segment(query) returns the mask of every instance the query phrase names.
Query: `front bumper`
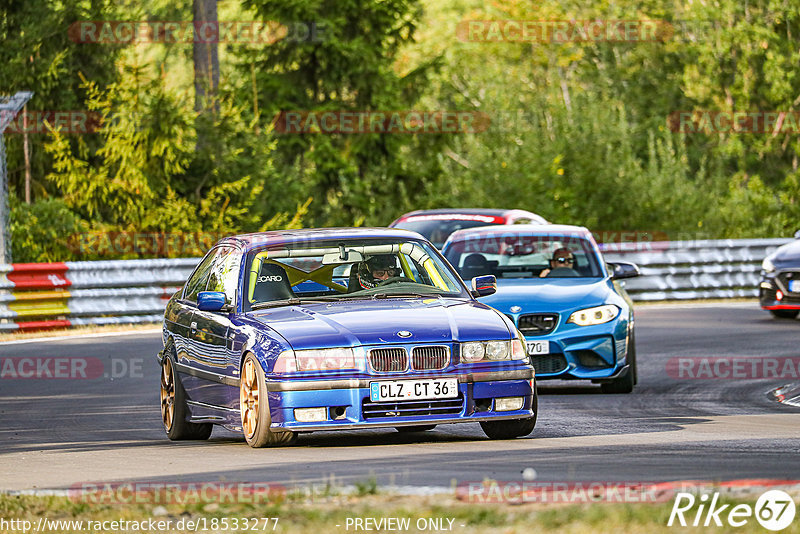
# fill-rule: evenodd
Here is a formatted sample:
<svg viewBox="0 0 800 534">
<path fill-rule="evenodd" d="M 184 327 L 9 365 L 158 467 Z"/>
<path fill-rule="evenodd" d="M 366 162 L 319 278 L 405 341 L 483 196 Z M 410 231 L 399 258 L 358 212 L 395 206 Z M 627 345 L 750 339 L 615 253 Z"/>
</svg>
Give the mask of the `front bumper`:
<svg viewBox="0 0 800 534">
<path fill-rule="evenodd" d="M 534 416 L 535 379 L 532 368 L 494 373 L 470 373 L 458 375 L 459 398 L 377 403 L 370 402 L 370 382 L 386 380 L 403 380 L 411 377 L 382 377 L 336 380 L 294 380 L 290 381 L 268 380 L 267 385 L 272 419 L 271 428 L 298 431 L 347 430 L 373 428 L 390 428 L 403 426 L 456 423 L 526 418 Z M 328 420 L 313 422 L 297 421 L 294 409 L 323 407 L 327 408 Z M 511 411 L 496 411 L 494 399 L 505 397 L 523 397 L 522 409 Z M 444 374 L 442 378 L 454 376 Z"/>
<path fill-rule="evenodd" d="M 800 310 L 800 293 L 795 287 L 795 292 L 790 292 L 788 286 L 791 279 L 800 280 L 800 272 L 791 270 L 779 271 L 763 276 L 759 286 L 759 298 L 760 306 L 766 310 Z"/>
<path fill-rule="evenodd" d="M 627 357 L 629 340 L 627 322 L 623 323 L 617 319 L 606 324 L 582 327 L 573 327 L 563 330 L 557 327 L 553 333 L 540 336 L 526 336 L 526 342 L 545 341 L 549 342 L 549 354 L 530 355 L 538 379 L 577 379 L 601 382 L 612 380 L 623 375 L 628 367 Z"/>
</svg>

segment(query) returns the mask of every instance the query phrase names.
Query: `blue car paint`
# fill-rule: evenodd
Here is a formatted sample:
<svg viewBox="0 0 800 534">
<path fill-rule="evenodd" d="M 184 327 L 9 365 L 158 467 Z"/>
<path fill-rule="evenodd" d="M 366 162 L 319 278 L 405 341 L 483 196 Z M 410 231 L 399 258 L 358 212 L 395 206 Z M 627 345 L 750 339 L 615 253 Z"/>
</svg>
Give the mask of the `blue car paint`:
<svg viewBox="0 0 800 534">
<path fill-rule="evenodd" d="M 535 386 L 532 367 L 528 360 L 500 362 L 459 363 L 459 345 L 467 341 L 514 338 L 516 331 L 507 318 L 488 306 L 473 299 L 464 287 L 464 297 L 423 298 L 387 298 L 298 305 L 244 312 L 242 296 L 246 275 L 242 266 L 239 273 L 237 295 L 231 312 L 208 312 L 197 310 L 197 305 L 184 299 L 182 289 L 171 298 L 166 308 L 163 335 L 165 350 L 159 358 L 168 357 L 173 350 L 181 382 L 186 392 L 191 421 L 221 424 L 232 430 L 240 430 L 238 378 L 242 362 L 247 351 L 255 355 L 266 374 L 273 427 L 306 430 L 347 428 L 392 427 L 399 424 L 475 421 L 532 417 Z M 344 378 L 355 381 L 410 379 L 437 377 L 460 377 L 459 390 L 466 400 L 458 416 L 387 417 L 365 422 L 362 416 L 361 405 L 369 396 L 369 388 L 312 389 L 305 391 L 278 391 L 280 382 L 306 383 L 312 388 L 317 381 Z M 395 336 L 400 329 L 414 333 L 402 342 L 410 344 L 433 343 L 449 346 L 451 362 L 443 371 L 375 373 L 366 367 L 366 350 L 383 345 L 400 346 Z M 243 265 L 249 252 L 265 245 L 320 241 L 336 238 L 400 238 L 411 241 L 423 241 L 420 235 L 410 231 L 383 229 L 328 229 L 290 232 L 273 232 L 222 239 L 209 253 L 220 247 L 231 247 L 241 256 Z M 354 346 L 359 369 L 352 371 L 305 373 L 293 376 L 273 372 L 275 363 L 282 350 Z M 339 406 L 346 407 L 345 419 L 320 423 L 294 421 L 294 407 Z M 489 399 L 507 396 L 524 396 L 523 409 L 516 411 L 476 410 L 475 399 Z M 319 284 L 303 282 L 304 290 L 313 290 Z"/>
<path fill-rule="evenodd" d="M 565 356 L 567 367 L 553 374 L 536 370 L 537 379 L 576 379 L 601 380 L 616 376 L 630 363 L 627 358 L 629 341 L 634 327 L 633 306 L 622 285 L 612 279 L 606 267 L 599 249 L 586 228 L 563 225 L 553 225 L 545 228 L 500 226 L 463 230 L 454 233 L 443 247 L 442 252 L 445 257 L 455 241 L 476 238 L 508 237 L 515 235 L 556 237 L 561 234 L 568 239 L 585 239 L 602 270 L 603 277 L 547 278 L 498 278 L 496 294 L 480 298 L 480 302 L 491 306 L 512 319 L 516 326 L 521 315 L 541 313 L 558 313 L 558 321 L 554 330 L 547 335 L 525 336 L 526 341 L 550 341 L 550 354 Z M 616 318 L 606 324 L 582 326 L 566 322 L 574 311 L 606 304 L 616 305 L 620 310 Z M 576 354 L 580 350 L 591 350 L 608 363 L 609 368 L 593 369 L 582 366 Z M 512 311 L 516 306 L 520 310 Z"/>
<path fill-rule="evenodd" d="M 536 313 L 558 313 L 558 322 L 554 331 L 547 335 L 525 336 L 527 341 L 550 341 L 551 354 L 564 354 L 569 366 L 559 373 L 547 373 L 537 372 L 537 378 L 569 378 L 592 379 L 608 378 L 616 374 L 626 363 L 628 333 L 633 327 L 632 309 L 623 297 L 619 294 L 614 282 L 607 277 L 602 279 L 570 278 L 554 279 L 498 280 L 498 291 L 493 295 L 479 299 L 484 303 L 513 318 L 515 325 L 521 315 Z M 603 305 L 614 304 L 620 308 L 620 313 L 611 322 L 590 326 L 581 326 L 566 322 L 572 313 L 581 309 Z M 574 353 L 582 349 L 593 350 L 608 363 L 610 367 L 598 370 L 583 368 Z M 521 307 L 521 311 L 511 312 L 513 306 Z"/>
</svg>

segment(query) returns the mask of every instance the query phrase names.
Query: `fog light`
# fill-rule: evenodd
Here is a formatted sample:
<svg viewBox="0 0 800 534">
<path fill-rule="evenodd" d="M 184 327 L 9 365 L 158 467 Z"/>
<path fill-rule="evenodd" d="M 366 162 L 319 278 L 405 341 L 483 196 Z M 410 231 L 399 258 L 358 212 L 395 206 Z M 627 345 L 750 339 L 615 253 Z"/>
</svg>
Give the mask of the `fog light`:
<svg viewBox="0 0 800 534">
<path fill-rule="evenodd" d="M 302 408 L 293 410 L 296 421 L 301 422 L 318 422 L 327 420 L 328 409 L 325 407 L 317 407 L 313 408 Z"/>
<path fill-rule="evenodd" d="M 495 398 L 495 411 L 514 411 L 521 410 L 523 406 L 524 398 L 522 397 L 510 397 L 506 398 Z"/>
<path fill-rule="evenodd" d="M 783 294 L 779 289 L 777 292 L 776 290 L 776 300 L 780 301 L 781 300 L 782 300 L 784 295 Z"/>
</svg>

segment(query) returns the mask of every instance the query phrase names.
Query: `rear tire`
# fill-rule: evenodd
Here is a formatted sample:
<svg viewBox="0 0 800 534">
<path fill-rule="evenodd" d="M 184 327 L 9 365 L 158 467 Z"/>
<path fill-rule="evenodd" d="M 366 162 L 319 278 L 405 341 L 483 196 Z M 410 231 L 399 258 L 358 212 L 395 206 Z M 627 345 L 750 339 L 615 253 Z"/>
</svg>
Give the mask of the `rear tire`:
<svg viewBox="0 0 800 534">
<path fill-rule="evenodd" d="M 533 417 L 524 419 L 501 421 L 485 421 L 480 423 L 481 427 L 483 431 L 489 439 L 496 440 L 512 439 L 525 436 L 531 433 L 534 429 L 536 424 L 538 413 L 538 395 L 534 387 L 532 405 L 534 413 Z"/>
<path fill-rule="evenodd" d="M 793 319 L 797 317 L 800 312 L 800 310 L 783 310 L 780 309 L 776 310 L 770 310 L 770 312 L 774 317 L 784 319 Z"/>
<path fill-rule="evenodd" d="M 423 432 L 432 430 L 438 425 L 413 425 L 415 426 L 410 426 L 396 427 L 396 430 L 401 433 L 408 433 Z"/>
<path fill-rule="evenodd" d="M 247 442 L 250 447 L 257 448 L 290 445 L 295 442 L 297 437 L 296 433 L 291 431 L 275 432 L 271 431 L 271 417 L 265 378 L 263 368 L 257 359 L 252 353 L 248 353 L 243 362 L 240 374 L 240 409 L 243 433 Z"/>
<path fill-rule="evenodd" d="M 209 423 L 192 423 L 187 420 L 189 412 L 186 402 L 187 396 L 174 365 L 172 357 L 168 352 L 162 363 L 161 378 L 161 408 L 162 420 L 166 432 L 169 439 L 174 441 L 181 440 L 207 440 L 212 433 L 213 425 Z"/>
</svg>

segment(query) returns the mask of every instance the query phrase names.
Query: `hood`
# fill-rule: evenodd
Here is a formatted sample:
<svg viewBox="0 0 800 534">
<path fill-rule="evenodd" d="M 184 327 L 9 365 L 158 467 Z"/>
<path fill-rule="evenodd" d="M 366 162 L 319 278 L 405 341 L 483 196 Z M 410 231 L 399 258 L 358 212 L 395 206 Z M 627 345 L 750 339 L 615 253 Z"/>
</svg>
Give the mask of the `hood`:
<svg viewBox="0 0 800 534">
<path fill-rule="evenodd" d="M 520 306 L 522 312 L 555 312 L 562 313 L 582 308 L 605 304 L 613 292 L 607 279 L 589 278 L 546 278 L 544 279 L 498 279 L 498 288 L 495 294 L 480 298 L 480 302 L 484 303 L 497 309 L 503 313 L 515 313 L 510 311 L 511 306 Z"/>
<path fill-rule="evenodd" d="M 781 268 L 800 267 L 800 240 L 796 240 L 780 247 L 771 255 L 770 259 L 777 268 Z"/>
<path fill-rule="evenodd" d="M 348 301 L 291 306 L 256 311 L 248 314 L 250 318 L 265 324 L 279 333 L 297 350 L 341 346 L 372 345 L 390 343 L 421 343 L 434 342 L 443 343 L 495 339 L 509 339 L 511 335 L 504 319 L 488 306 L 482 303 L 460 299 L 440 299 L 404 298 L 398 299 Z M 412 333 L 410 337 L 399 337 L 400 330 Z"/>
</svg>

